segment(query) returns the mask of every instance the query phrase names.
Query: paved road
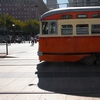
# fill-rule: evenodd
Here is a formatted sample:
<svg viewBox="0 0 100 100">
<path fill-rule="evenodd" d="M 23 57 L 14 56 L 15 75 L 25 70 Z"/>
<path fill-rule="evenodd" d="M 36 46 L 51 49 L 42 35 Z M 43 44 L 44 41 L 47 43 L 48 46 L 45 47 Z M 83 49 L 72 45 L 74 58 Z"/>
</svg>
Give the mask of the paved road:
<svg viewBox="0 0 100 100">
<path fill-rule="evenodd" d="M 4 58 L 0 58 L 0 100 L 100 100 L 100 70 L 99 65 L 95 65 L 89 66 L 84 65 L 78 62 L 76 63 L 47 63 L 41 62 L 41 64 L 38 60 L 37 54 L 38 44 L 36 44 L 33 46 L 30 45 L 32 44 L 26 43 L 24 44 L 13 44 L 10 46 L 9 47 L 9 54 L 8 56 Z"/>
</svg>

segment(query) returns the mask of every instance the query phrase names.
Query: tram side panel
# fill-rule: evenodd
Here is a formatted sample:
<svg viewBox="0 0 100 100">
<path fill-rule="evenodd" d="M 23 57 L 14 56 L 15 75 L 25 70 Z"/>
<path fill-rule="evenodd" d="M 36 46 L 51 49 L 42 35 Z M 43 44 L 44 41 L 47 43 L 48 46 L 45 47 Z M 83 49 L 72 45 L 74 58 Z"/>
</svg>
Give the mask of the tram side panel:
<svg viewBox="0 0 100 100">
<path fill-rule="evenodd" d="M 45 37 L 47 38 L 43 37 L 40 37 L 39 42 L 39 52 L 42 52 L 42 55 L 39 56 L 39 60 L 42 61 L 42 60 L 47 61 L 59 61 L 63 62 L 66 61 L 70 61 L 72 62 L 77 61 L 84 57 L 85 55 L 86 57 L 86 54 L 82 55 L 84 54 L 76 54 L 81 52 L 77 51 L 79 52 L 76 51 L 79 50 L 75 44 L 77 44 L 74 37 L 47 37 L 49 38 Z M 78 48 L 80 48 L 79 46 Z"/>
</svg>

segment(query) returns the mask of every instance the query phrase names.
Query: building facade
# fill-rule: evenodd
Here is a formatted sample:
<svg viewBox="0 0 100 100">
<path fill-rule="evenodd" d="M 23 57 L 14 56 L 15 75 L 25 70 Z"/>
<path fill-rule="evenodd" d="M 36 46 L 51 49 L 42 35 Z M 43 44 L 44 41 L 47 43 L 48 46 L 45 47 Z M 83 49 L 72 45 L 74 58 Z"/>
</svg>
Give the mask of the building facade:
<svg viewBox="0 0 100 100">
<path fill-rule="evenodd" d="M 69 2 L 68 7 L 72 7 L 83 6 L 100 6 L 100 0 L 68 0 Z"/>
<path fill-rule="evenodd" d="M 47 6 L 49 10 L 55 9 L 60 7 L 59 6 L 57 2 L 57 0 L 47 0 L 46 3 Z"/>
<path fill-rule="evenodd" d="M 48 11 L 48 9 L 44 3 L 43 0 L 0 0 L 0 14 L 8 14 L 15 17 L 15 19 L 17 19 L 23 21 L 27 20 L 28 19 L 39 19 L 40 15 L 47 11 Z"/>
</svg>

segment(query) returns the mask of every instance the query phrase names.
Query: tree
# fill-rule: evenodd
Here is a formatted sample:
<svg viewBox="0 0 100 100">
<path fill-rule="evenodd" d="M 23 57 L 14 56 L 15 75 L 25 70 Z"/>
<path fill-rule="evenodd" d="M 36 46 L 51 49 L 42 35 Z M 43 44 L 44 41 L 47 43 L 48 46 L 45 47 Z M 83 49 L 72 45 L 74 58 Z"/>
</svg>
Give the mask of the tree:
<svg viewBox="0 0 100 100">
<path fill-rule="evenodd" d="M 2 27 L 7 30 L 8 34 L 9 33 L 9 29 L 10 30 L 15 19 L 13 19 L 15 18 L 7 14 L 3 14 L 5 15 L 1 15 L 1 20 L 2 18 L 1 23 Z"/>
<path fill-rule="evenodd" d="M 1 14 L 0 17 L 0 26 L 5 32 L 6 30 L 9 35 L 9 31 L 13 30 L 14 33 L 17 32 L 21 33 L 19 32 L 29 33 L 27 35 L 35 36 L 35 35 L 39 33 L 39 21 L 31 19 L 29 20 L 25 20 L 27 21 L 23 22 L 19 20 L 15 20 L 14 17 L 7 14 Z"/>
<path fill-rule="evenodd" d="M 15 27 L 12 26 L 13 31 L 17 31 L 19 33 L 22 31 L 24 26 L 24 22 L 23 22 L 19 20 L 14 20 L 14 24 L 13 22 L 14 26 Z M 19 35 L 20 35 L 21 34 L 19 34 Z"/>
<path fill-rule="evenodd" d="M 36 20 L 31 20 L 33 19 L 29 20 L 26 20 L 24 29 L 25 29 L 26 32 L 29 32 L 29 35 L 32 36 L 33 35 L 34 36 L 38 33 L 39 29 L 39 22 Z"/>
</svg>

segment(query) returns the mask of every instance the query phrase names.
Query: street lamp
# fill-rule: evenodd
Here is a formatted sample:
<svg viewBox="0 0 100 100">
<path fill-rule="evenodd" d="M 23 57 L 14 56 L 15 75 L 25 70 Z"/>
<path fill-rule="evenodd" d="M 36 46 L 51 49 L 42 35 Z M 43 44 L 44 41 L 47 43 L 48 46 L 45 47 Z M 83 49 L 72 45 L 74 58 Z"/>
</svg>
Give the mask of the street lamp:
<svg viewBox="0 0 100 100">
<path fill-rule="evenodd" d="M 12 24 L 13 28 L 15 25 L 16 24 Z"/>
</svg>

